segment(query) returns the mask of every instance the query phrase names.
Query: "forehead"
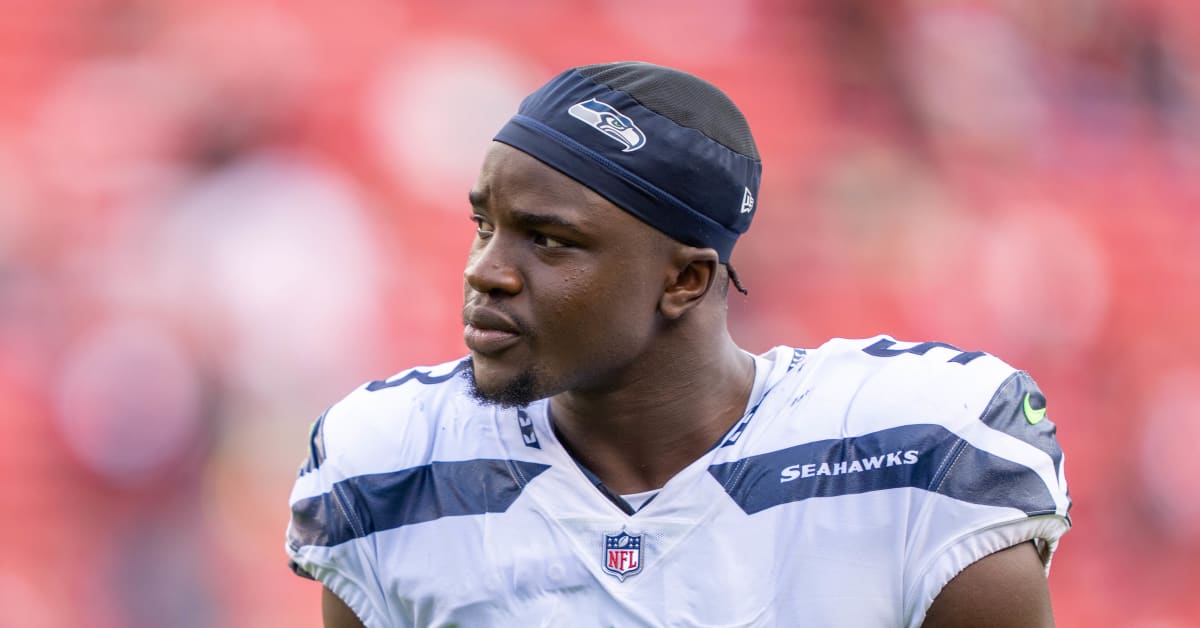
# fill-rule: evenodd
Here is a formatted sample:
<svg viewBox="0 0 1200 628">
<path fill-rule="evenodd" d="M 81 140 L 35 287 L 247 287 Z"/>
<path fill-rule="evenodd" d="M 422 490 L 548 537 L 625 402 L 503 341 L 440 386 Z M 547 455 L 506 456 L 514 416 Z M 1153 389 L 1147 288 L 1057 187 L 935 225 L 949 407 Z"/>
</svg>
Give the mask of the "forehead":
<svg viewBox="0 0 1200 628">
<path fill-rule="evenodd" d="M 517 210 L 526 213 L 551 214 L 595 233 L 617 231 L 628 237 L 651 238 L 664 235 L 585 186 L 524 152 L 499 142 L 493 142 L 486 155 L 479 177 L 470 193 L 471 200 L 481 208 L 494 212 Z"/>
</svg>

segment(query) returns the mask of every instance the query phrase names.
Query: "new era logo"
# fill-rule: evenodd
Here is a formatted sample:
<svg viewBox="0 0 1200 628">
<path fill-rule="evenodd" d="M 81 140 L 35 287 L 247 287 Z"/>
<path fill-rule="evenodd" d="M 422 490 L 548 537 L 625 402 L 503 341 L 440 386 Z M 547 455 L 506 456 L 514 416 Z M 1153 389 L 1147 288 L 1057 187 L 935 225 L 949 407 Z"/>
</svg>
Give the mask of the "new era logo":
<svg viewBox="0 0 1200 628">
<path fill-rule="evenodd" d="M 740 213 L 749 213 L 753 211 L 755 204 L 755 199 L 748 187 L 745 188 L 740 210 Z"/>
</svg>

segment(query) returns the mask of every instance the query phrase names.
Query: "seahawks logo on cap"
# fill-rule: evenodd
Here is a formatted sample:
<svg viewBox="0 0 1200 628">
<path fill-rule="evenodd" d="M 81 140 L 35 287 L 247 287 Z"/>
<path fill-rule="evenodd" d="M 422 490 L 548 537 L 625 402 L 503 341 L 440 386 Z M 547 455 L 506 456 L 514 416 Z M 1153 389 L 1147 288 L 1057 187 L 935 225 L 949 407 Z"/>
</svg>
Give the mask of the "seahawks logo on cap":
<svg viewBox="0 0 1200 628">
<path fill-rule="evenodd" d="M 645 145 L 646 141 L 645 135 L 632 119 L 626 116 L 611 106 L 593 98 L 589 100 L 575 104 L 569 108 L 568 112 L 571 116 L 588 124 L 623 145 L 622 152 L 631 152 L 639 149 Z"/>
</svg>

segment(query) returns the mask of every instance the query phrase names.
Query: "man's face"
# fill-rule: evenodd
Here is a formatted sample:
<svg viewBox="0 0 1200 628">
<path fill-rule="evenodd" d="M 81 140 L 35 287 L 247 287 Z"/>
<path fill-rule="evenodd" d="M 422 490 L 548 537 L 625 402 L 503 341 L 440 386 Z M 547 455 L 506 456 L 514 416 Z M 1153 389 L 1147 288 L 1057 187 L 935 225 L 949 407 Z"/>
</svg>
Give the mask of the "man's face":
<svg viewBox="0 0 1200 628">
<path fill-rule="evenodd" d="M 650 347 L 660 322 L 657 311 L 659 297 L 670 276 L 671 240 L 577 182 L 520 151 L 500 143 L 493 143 L 486 157 L 478 180 L 470 194 L 473 218 L 479 227 L 464 274 L 464 337 L 471 354 L 476 395 L 481 399 L 506 405 L 521 405 L 565 391 L 601 391 L 620 386 L 627 367 Z"/>
</svg>

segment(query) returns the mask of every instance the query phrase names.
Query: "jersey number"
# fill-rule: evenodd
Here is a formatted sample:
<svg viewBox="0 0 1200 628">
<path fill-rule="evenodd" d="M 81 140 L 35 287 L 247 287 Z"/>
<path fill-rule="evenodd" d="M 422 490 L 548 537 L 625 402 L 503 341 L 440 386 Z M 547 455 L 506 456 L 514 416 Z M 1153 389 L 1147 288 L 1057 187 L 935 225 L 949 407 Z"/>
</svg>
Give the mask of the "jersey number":
<svg viewBox="0 0 1200 628">
<path fill-rule="evenodd" d="M 863 349 L 866 354 L 878 357 L 892 357 L 907 353 L 919 355 L 924 355 L 930 350 L 936 348 L 946 348 L 958 352 L 954 357 L 947 361 L 964 365 L 979 357 L 986 355 L 986 352 L 974 351 L 967 352 L 947 343 L 937 342 L 923 342 L 907 348 L 897 349 L 891 348 L 897 343 L 893 340 L 887 339 L 882 339 Z"/>
</svg>

